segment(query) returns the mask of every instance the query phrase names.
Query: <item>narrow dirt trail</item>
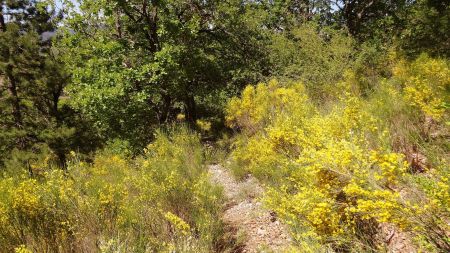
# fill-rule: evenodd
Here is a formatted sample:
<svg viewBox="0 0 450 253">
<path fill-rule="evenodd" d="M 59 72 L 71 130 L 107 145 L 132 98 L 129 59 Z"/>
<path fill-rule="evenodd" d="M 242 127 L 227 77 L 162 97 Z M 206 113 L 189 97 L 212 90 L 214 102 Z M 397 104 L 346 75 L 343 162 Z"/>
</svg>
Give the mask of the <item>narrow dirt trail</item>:
<svg viewBox="0 0 450 253">
<path fill-rule="evenodd" d="M 215 184 L 221 185 L 224 189 L 224 194 L 227 199 L 223 216 L 224 223 L 236 232 L 237 240 L 241 240 L 242 246 L 238 251 L 247 253 L 260 252 L 281 252 L 290 245 L 291 239 L 287 230 L 276 218 L 273 212 L 265 209 L 261 203 L 257 199 L 263 192 L 263 190 L 256 180 L 251 177 L 242 182 L 237 182 L 233 177 L 228 170 L 219 165 L 209 165 L 209 171 Z"/>
</svg>

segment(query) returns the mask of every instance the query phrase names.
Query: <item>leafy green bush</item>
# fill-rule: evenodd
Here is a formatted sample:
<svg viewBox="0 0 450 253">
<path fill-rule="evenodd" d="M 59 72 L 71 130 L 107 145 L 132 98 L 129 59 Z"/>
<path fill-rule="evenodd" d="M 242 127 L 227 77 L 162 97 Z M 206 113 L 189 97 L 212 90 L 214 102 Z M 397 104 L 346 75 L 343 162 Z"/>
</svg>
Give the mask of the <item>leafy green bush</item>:
<svg viewBox="0 0 450 253">
<path fill-rule="evenodd" d="M 327 96 L 326 92 L 333 88 L 332 85 L 343 77 L 344 70 L 354 67 L 354 58 L 357 52 L 355 49 L 355 42 L 353 38 L 347 34 L 345 30 L 332 29 L 329 27 L 321 27 L 316 23 L 312 22 L 308 22 L 294 28 L 288 32 L 273 34 L 269 49 L 272 68 L 272 76 L 285 80 L 300 80 L 308 87 L 308 91 L 312 96 L 317 97 Z"/>
</svg>

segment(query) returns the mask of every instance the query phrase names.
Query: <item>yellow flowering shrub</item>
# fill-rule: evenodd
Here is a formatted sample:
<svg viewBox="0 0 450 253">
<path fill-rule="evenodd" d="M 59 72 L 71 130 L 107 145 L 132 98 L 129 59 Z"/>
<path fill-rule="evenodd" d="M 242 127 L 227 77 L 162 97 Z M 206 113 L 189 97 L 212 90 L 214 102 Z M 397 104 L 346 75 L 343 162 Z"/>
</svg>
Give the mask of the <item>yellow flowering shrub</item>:
<svg viewBox="0 0 450 253">
<path fill-rule="evenodd" d="M 0 179 L 0 239 L 1 251 L 12 252 L 49 252 L 78 252 L 89 251 L 96 252 L 117 249 L 124 252 L 161 252 L 182 251 L 211 252 L 221 233 L 222 226 L 219 216 L 221 205 L 221 193 L 219 189 L 211 185 L 207 174 L 203 167 L 203 155 L 199 137 L 185 129 L 173 130 L 168 133 L 158 132 L 154 142 L 147 147 L 144 155 L 131 160 L 120 154 L 116 154 L 108 150 L 97 154 L 91 163 L 82 162 L 76 159 L 75 153 L 66 171 L 57 169 L 44 172 L 39 178 L 31 178 L 27 175 L 6 176 Z"/>
<path fill-rule="evenodd" d="M 178 114 L 177 115 L 176 117 L 177 121 L 181 121 L 180 122 L 185 120 L 186 118 L 185 114 L 180 114 L 182 113 Z"/>
<path fill-rule="evenodd" d="M 201 131 L 206 132 L 210 131 L 211 129 L 211 122 L 210 122 L 203 120 L 198 119 L 197 121 L 196 119 L 196 124 L 199 128 Z"/>
<path fill-rule="evenodd" d="M 174 227 L 177 231 L 181 232 L 184 235 L 188 235 L 190 232 L 190 226 L 182 219 L 176 215 L 170 212 L 167 212 L 164 216 Z"/>
<path fill-rule="evenodd" d="M 28 249 L 27 249 L 25 245 L 20 245 L 19 247 L 15 248 L 14 252 L 17 253 L 32 253 L 32 251 Z"/>
<path fill-rule="evenodd" d="M 444 60 L 435 59 L 431 58 L 426 55 L 422 55 L 412 63 L 409 63 L 403 60 L 396 65 L 393 70 L 394 78 L 403 84 L 404 88 L 404 97 L 410 104 L 417 107 L 426 115 L 436 120 L 442 120 L 450 105 L 450 71 L 448 63 Z"/>
<path fill-rule="evenodd" d="M 235 98 L 231 99 L 226 109 L 227 114 L 226 119 L 229 126 L 244 129 L 242 130 L 254 132 L 265 126 L 271 120 L 275 118 L 277 114 L 284 112 L 290 112 L 298 117 L 291 120 L 299 119 L 304 115 L 308 113 L 310 109 L 304 102 L 307 100 L 306 92 L 304 86 L 300 83 L 293 84 L 288 88 L 280 87 L 276 80 L 272 80 L 267 84 L 261 83 L 256 86 L 248 86 L 244 89 L 240 98 Z M 303 105 L 303 107 L 294 107 L 299 105 Z"/>
<path fill-rule="evenodd" d="M 363 100 L 355 91 L 343 88 L 338 101 L 327 111 L 317 109 L 309 100 L 304 90 L 298 84 L 282 86 L 274 80 L 267 84 L 259 84 L 255 89 L 252 85 L 245 89 L 241 98 L 232 99 L 227 109 L 228 126 L 240 129 L 243 133 L 237 140 L 231 157 L 238 169 L 236 174 L 251 173 L 269 186 L 264 201 L 273 210 L 290 226 L 294 238 L 301 248 L 317 248 L 317 243 L 338 250 L 351 249 L 356 252 L 368 250 L 374 246 L 383 247 L 384 242 L 377 240 L 373 232 L 378 229 L 378 224 L 391 223 L 400 229 L 414 231 L 413 227 L 421 227 L 426 230 L 425 225 L 420 223 L 417 211 L 413 206 L 420 202 L 413 198 L 406 202 L 399 190 L 408 182 L 408 165 L 403 154 L 393 152 L 384 142 L 386 130 L 382 126 L 381 121 L 366 109 L 367 101 Z M 445 198 L 445 186 L 431 192 Z M 421 203 L 433 203 L 433 198 L 424 198 Z M 347 86 L 344 80 L 341 86 Z"/>
<path fill-rule="evenodd" d="M 46 249 L 57 250 L 57 244 L 70 244 L 74 242 L 72 235 L 74 231 L 72 225 L 75 218 L 69 214 L 76 210 L 73 204 L 76 197 L 71 187 L 73 182 L 66 180 L 62 171 L 48 171 L 42 175 L 47 179 L 30 179 L 23 175 L 16 178 L 5 178 L 1 180 L 0 195 L 0 205 L 3 218 L 1 224 L 0 239 L 0 243 L 11 249 L 19 245 L 19 242 L 27 242 L 26 246 L 35 244 L 39 245 L 40 249 Z M 40 241 L 43 238 L 47 239 Z"/>
</svg>

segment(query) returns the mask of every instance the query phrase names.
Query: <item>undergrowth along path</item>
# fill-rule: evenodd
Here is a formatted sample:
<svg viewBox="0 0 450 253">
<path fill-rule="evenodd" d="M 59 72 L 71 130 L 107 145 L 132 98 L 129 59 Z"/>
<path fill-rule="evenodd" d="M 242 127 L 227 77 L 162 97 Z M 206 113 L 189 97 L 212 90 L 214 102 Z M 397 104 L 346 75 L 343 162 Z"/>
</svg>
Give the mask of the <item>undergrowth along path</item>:
<svg viewBox="0 0 450 253">
<path fill-rule="evenodd" d="M 256 179 L 250 176 L 241 182 L 237 182 L 228 170 L 217 164 L 209 166 L 209 171 L 214 183 L 222 186 L 224 190 L 224 194 L 227 200 L 225 204 L 223 216 L 222 218 L 224 222 L 231 230 L 235 231 L 235 239 L 240 246 L 236 251 L 248 253 L 259 252 L 279 252 L 289 247 L 291 240 L 287 229 L 276 217 L 274 213 L 264 208 L 262 204 L 258 199 L 263 193 L 263 189 L 258 183 Z"/>
</svg>

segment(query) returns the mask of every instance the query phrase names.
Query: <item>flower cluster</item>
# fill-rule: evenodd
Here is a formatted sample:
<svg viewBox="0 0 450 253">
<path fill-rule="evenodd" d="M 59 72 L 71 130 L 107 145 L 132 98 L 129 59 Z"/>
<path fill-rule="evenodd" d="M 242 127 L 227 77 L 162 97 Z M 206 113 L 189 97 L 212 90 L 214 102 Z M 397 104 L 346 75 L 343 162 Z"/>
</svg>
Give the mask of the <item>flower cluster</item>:
<svg viewBox="0 0 450 253">
<path fill-rule="evenodd" d="M 38 178 L 31 178 L 27 175 L 13 176 L 0 179 L 0 244 L 3 250 L 21 252 L 55 252 L 94 251 L 119 248 L 125 252 L 148 251 L 163 252 L 185 249 L 210 253 L 219 234 L 216 230 L 221 228 L 219 214 L 221 205 L 221 193 L 219 189 L 211 185 L 203 167 L 203 156 L 199 137 L 185 129 L 173 130 L 172 134 L 158 133 L 154 142 L 148 146 L 144 155 L 133 159 L 106 151 L 98 154 L 91 164 L 79 161 L 74 153 L 66 171 L 60 170 L 52 170 L 45 172 Z"/>
<path fill-rule="evenodd" d="M 442 120 L 449 107 L 450 99 L 448 90 L 450 89 L 450 71 L 448 63 L 444 60 L 434 59 L 422 54 L 418 59 L 411 63 L 401 61 L 393 68 L 394 78 L 401 82 L 404 87 L 404 97 L 410 104 L 419 108 L 426 115 L 436 120 Z"/>
<path fill-rule="evenodd" d="M 401 195 L 399 190 L 408 180 L 408 164 L 403 154 L 393 152 L 383 141 L 387 132 L 380 120 L 364 107 L 369 103 L 349 89 L 343 89 L 338 101 L 328 111 L 318 110 L 308 98 L 301 84 L 296 84 L 283 86 L 272 80 L 269 84 L 260 84 L 255 88 L 251 86 L 247 87 L 241 97 L 232 99 L 229 104 L 227 118 L 229 126 L 242 129 L 242 135 L 237 139 L 232 156 L 238 174 L 251 173 L 268 185 L 268 191 L 265 197 L 265 203 L 273 210 L 290 226 L 299 245 L 317 242 L 321 245 L 330 245 L 334 248 L 349 247 L 358 250 L 366 250 L 371 247 L 367 242 L 371 241 L 383 248 L 382 242 L 374 240 L 372 231 L 377 229 L 377 224 L 390 223 L 402 230 L 420 226 L 413 203 L 405 200 Z M 436 187 L 429 193 L 446 198 L 445 187 Z M 433 203 L 433 197 L 420 200 L 426 203 Z M 346 85 L 344 80 L 341 86 L 352 86 Z M 309 245 L 311 249 L 318 245 Z"/>
</svg>

